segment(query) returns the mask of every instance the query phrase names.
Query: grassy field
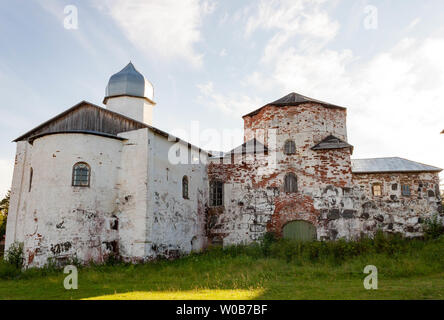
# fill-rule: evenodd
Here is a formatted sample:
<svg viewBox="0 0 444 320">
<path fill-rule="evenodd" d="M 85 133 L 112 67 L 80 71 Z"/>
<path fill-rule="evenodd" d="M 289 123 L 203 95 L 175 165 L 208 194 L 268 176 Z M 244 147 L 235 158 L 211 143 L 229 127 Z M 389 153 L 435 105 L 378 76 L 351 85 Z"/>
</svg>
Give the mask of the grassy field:
<svg viewBox="0 0 444 320">
<path fill-rule="evenodd" d="M 444 237 L 436 240 L 422 241 L 383 241 L 366 243 L 359 245 L 342 242 L 338 244 L 319 243 L 303 244 L 280 241 L 263 246 L 234 247 L 223 250 L 217 248 L 201 254 L 195 254 L 173 261 L 160 261 L 137 265 L 126 265 L 122 264 L 84 267 L 79 268 L 79 290 L 65 290 L 63 286 L 64 275 L 62 270 L 49 269 L 39 270 L 29 270 L 15 275 L 0 266 L 0 299 L 444 299 Z M 366 275 L 363 271 L 364 267 L 371 264 L 378 268 L 378 290 L 364 290 L 363 281 Z"/>
</svg>

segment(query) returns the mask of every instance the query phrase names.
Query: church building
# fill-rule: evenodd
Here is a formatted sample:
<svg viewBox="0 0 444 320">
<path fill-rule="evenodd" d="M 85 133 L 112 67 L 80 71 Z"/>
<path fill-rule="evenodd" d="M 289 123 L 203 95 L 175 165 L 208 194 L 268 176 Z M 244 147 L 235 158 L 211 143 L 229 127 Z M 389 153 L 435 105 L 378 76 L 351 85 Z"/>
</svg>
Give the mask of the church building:
<svg viewBox="0 0 444 320">
<path fill-rule="evenodd" d="M 292 93 L 244 116 L 244 144 L 226 153 L 209 152 L 153 127 L 154 91 L 150 82 L 130 64 L 109 79 L 102 107 L 85 101 L 79 103 L 14 140 L 17 144 L 6 236 L 6 249 L 16 241 L 24 244 L 26 266 L 42 266 L 51 261 L 62 263 L 75 259 L 82 262 L 94 261 L 99 263 L 116 255 L 127 261 L 145 261 L 161 257 L 173 258 L 214 245 L 244 244 L 259 240 L 268 231 L 283 237 L 302 240 L 356 239 L 363 235 L 372 235 L 378 230 L 413 237 L 422 236 L 422 222 L 431 215 L 443 212 L 439 191 L 439 168 L 400 158 L 351 159 L 354 147 L 347 142 L 346 108 Z"/>
</svg>

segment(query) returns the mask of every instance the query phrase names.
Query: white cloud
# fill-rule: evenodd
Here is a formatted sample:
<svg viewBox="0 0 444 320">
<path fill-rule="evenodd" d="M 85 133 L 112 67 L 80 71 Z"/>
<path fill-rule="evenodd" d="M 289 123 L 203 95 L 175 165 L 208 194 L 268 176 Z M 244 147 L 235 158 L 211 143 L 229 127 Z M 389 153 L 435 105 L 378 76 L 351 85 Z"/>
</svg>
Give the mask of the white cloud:
<svg viewBox="0 0 444 320">
<path fill-rule="evenodd" d="M 214 90 L 214 86 L 212 82 L 207 83 L 198 85 L 197 86 L 200 91 L 201 95 L 198 96 L 198 101 L 205 106 L 216 109 L 230 116 L 237 118 L 249 112 L 252 106 L 259 106 L 261 102 L 259 98 L 252 98 L 246 95 L 233 93 L 228 95 L 218 93 Z"/>
<path fill-rule="evenodd" d="M 0 159 L 0 178 L 1 176 L 0 183 L 0 199 L 2 199 L 5 195 L 7 191 L 11 188 L 13 169 L 14 160 L 12 159 Z"/>
<path fill-rule="evenodd" d="M 217 2 L 215 2 L 210 0 L 208 1 L 203 1 L 201 5 L 202 9 L 202 12 L 205 14 L 210 14 L 214 12 L 217 6 Z"/>
<path fill-rule="evenodd" d="M 399 156 L 444 168 L 444 136 L 439 134 L 443 127 L 444 111 L 442 104 L 444 97 L 444 38 L 437 37 L 421 39 L 407 38 L 401 39 L 389 49 L 366 60 L 357 57 L 350 49 L 334 50 L 327 46 L 328 42 L 333 40 L 339 28 L 337 22 L 331 20 L 318 1 L 274 2 L 262 2 L 257 10 L 257 14 L 248 20 L 245 28 L 247 36 L 259 28 L 276 30 L 269 40 L 264 49 L 260 68 L 246 77 L 244 83 L 262 91 L 266 89 L 282 92 L 295 91 L 319 99 L 348 107 L 348 127 L 349 139 L 355 146 L 355 157 Z M 302 38 L 297 44 L 289 40 L 295 33 Z M 305 20 L 307 6 L 311 6 L 308 15 L 317 18 Z M 415 27 L 420 21 L 419 17 L 410 23 L 410 29 Z M 330 32 L 325 32 L 324 28 L 330 28 Z"/>
<path fill-rule="evenodd" d="M 207 1 L 191 0 L 183 0 L 179 1 L 171 0 L 152 0 L 148 1 L 140 0 L 129 1 L 125 0 L 117 0 L 107 1 L 99 0 L 99 7 L 107 11 L 115 21 L 129 40 L 137 47 L 141 49 L 147 54 L 165 58 L 181 58 L 186 60 L 196 66 L 202 65 L 202 55 L 196 52 L 194 45 L 202 39 L 200 28 L 203 16 L 214 11 L 216 5 Z"/>
<path fill-rule="evenodd" d="M 299 35 L 313 37 L 328 40 L 334 38 L 340 25 L 335 21 L 331 21 L 327 13 L 321 10 L 320 5 L 326 1 L 320 0 L 305 0 L 295 1 L 291 0 L 277 1 L 263 1 L 260 2 L 255 13 L 248 18 L 246 25 L 245 32 L 247 36 L 251 35 L 256 29 L 266 29 L 270 30 L 277 29 L 281 38 L 285 37 L 287 39 L 295 35 Z"/>
<path fill-rule="evenodd" d="M 417 17 L 419 18 L 415 18 L 409 25 L 407 29 L 410 30 L 414 29 L 421 21 L 421 18 Z"/>
</svg>

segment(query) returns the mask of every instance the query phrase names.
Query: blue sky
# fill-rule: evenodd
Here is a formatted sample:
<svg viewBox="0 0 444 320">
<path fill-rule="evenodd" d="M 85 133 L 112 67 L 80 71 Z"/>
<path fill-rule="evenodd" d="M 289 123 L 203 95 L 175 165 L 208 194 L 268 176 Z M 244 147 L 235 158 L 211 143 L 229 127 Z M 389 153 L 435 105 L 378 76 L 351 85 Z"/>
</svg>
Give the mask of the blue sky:
<svg viewBox="0 0 444 320">
<path fill-rule="evenodd" d="M 0 105 L 0 194 L 4 194 L 11 182 L 15 150 L 14 138 L 82 100 L 102 105 L 105 87 L 110 76 L 124 67 L 130 61 L 154 84 L 156 101 L 154 126 L 173 133 L 203 147 L 226 150 L 242 141 L 242 115 L 293 91 L 348 108 L 348 140 L 355 146 L 353 158 L 398 156 L 444 168 L 444 135 L 438 134 L 444 127 L 444 2 L 439 0 L 405 1 L 308 0 L 268 1 L 151 0 L 13 1 L 0 0 L 0 90 L 2 101 Z M 232 140 L 209 144 L 186 134 L 197 121 L 200 129 L 221 132 L 234 132 Z M 78 12 L 78 29 L 66 29 L 64 23 L 67 15 L 64 11 L 66 5 L 74 5 Z"/>
</svg>

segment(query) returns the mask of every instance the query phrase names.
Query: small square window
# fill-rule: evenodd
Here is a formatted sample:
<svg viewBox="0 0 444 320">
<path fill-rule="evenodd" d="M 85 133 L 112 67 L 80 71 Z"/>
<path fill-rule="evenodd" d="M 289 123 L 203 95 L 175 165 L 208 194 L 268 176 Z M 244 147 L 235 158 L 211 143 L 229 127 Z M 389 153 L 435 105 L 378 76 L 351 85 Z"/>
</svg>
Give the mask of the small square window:
<svg viewBox="0 0 444 320">
<path fill-rule="evenodd" d="M 372 192 L 374 196 L 381 196 L 382 194 L 382 188 L 381 184 L 374 184 L 372 187 Z"/>
<path fill-rule="evenodd" d="M 392 184 L 392 190 L 395 191 L 398 189 L 398 184 L 396 183 L 394 184 Z"/>
<path fill-rule="evenodd" d="M 410 186 L 408 185 L 402 185 L 401 191 L 402 189 L 402 195 L 405 196 L 410 196 L 411 194 L 410 190 Z"/>
<path fill-rule="evenodd" d="M 284 153 L 288 155 L 295 154 L 296 151 L 296 147 L 295 142 L 291 140 L 287 140 L 284 145 Z"/>
</svg>

